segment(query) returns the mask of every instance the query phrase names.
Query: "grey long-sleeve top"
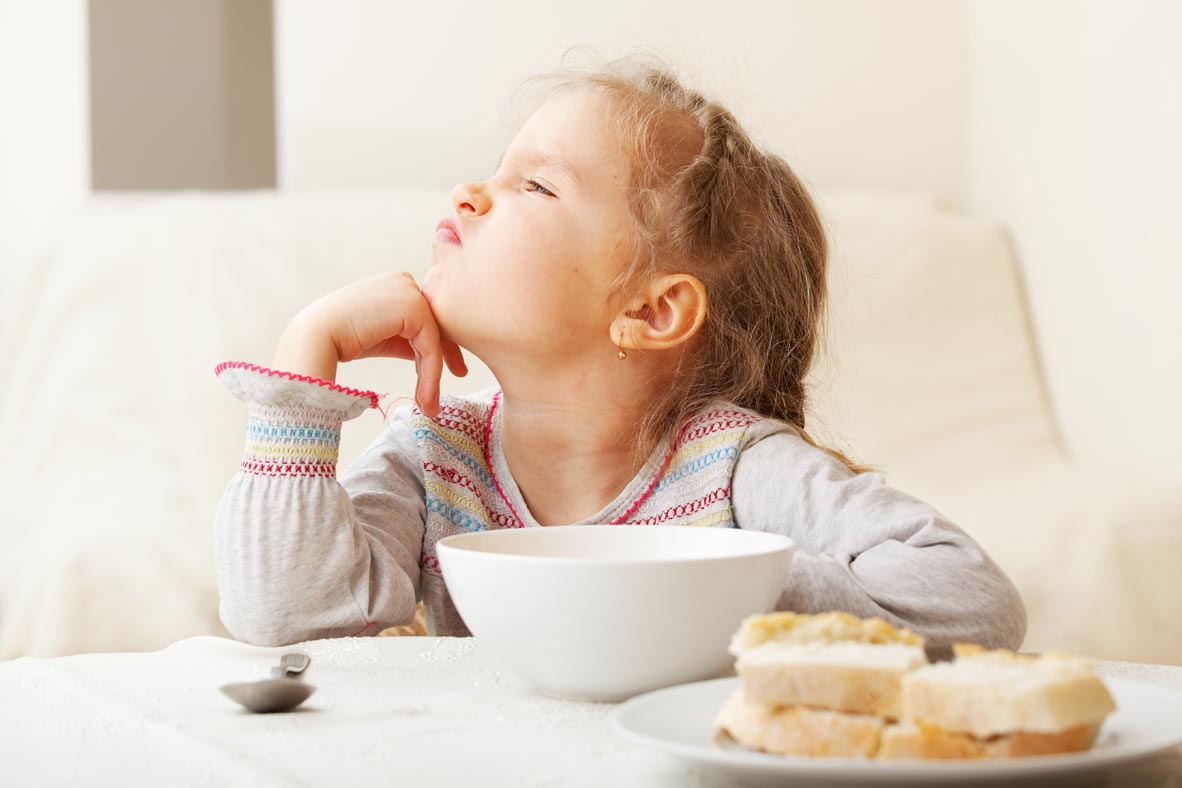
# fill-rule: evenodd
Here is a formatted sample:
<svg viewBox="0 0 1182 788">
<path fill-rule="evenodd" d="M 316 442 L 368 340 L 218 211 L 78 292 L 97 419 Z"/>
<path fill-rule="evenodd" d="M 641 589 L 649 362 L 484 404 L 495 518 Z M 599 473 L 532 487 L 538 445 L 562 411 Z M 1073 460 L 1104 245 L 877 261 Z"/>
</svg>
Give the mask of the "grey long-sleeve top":
<svg viewBox="0 0 1182 788">
<path fill-rule="evenodd" d="M 412 621 L 417 601 L 423 600 L 430 634 L 470 635 L 452 604 L 435 557 L 434 543 L 446 535 L 484 528 L 537 527 L 500 451 L 500 389 L 492 388 L 463 397 L 442 397 L 443 411 L 431 420 L 412 404 L 390 410 L 383 428 L 353 465 L 337 478 L 336 462 L 342 424 L 378 405 L 378 395 L 240 362 L 226 362 L 215 371 L 233 394 L 248 403 L 250 413 L 243 464 L 225 489 L 216 514 L 214 545 L 221 619 L 234 638 L 260 645 L 284 645 L 314 638 L 369 634 Z M 630 484 L 603 510 L 575 524 L 640 523 L 756 529 L 784 534 L 795 540 L 796 552 L 777 609 L 809 613 L 840 609 L 861 617 L 877 616 L 923 635 L 931 659 L 949 658 L 952 642 L 976 642 L 990 648 L 1019 648 L 1026 631 L 1026 610 L 1014 585 L 973 539 L 930 505 L 888 485 L 880 472 L 853 474 L 837 459 L 806 442 L 790 425 L 719 400 L 662 441 Z"/>
</svg>

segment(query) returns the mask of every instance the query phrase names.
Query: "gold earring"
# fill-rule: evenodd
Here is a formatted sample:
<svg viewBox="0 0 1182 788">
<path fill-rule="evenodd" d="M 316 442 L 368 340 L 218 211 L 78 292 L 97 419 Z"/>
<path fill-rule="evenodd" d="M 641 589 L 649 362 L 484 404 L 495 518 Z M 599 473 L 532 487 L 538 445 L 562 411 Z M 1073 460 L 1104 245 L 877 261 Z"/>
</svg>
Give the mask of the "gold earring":
<svg viewBox="0 0 1182 788">
<path fill-rule="evenodd" d="M 620 342 L 620 349 L 618 355 L 618 359 L 622 360 L 626 358 L 626 354 L 622 346 L 623 337 L 623 333 L 621 331 Z"/>
</svg>

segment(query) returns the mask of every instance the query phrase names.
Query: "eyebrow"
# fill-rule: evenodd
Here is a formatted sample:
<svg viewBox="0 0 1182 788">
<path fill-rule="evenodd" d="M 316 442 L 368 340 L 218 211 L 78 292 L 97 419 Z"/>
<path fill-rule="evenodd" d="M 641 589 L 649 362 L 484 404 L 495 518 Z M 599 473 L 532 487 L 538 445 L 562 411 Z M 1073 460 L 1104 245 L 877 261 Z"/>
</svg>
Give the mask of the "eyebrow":
<svg viewBox="0 0 1182 788">
<path fill-rule="evenodd" d="M 569 163 L 558 157 L 544 152 L 531 150 L 520 154 L 520 158 L 526 163 L 554 169 L 564 176 L 572 185 L 577 186 L 581 183 L 576 171 Z M 504 151 L 497 160 L 497 169 L 499 170 L 504 158 Z"/>
</svg>

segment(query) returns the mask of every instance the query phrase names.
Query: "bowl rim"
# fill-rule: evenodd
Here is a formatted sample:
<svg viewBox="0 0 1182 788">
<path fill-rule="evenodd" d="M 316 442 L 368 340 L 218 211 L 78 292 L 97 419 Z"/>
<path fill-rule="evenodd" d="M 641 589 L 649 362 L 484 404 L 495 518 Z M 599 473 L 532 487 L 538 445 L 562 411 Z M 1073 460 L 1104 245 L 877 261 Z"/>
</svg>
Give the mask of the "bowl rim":
<svg viewBox="0 0 1182 788">
<path fill-rule="evenodd" d="M 482 551 L 448 544 L 450 540 L 461 541 L 463 537 L 502 531 L 518 531 L 522 529 L 483 529 L 479 531 L 450 535 L 437 540 L 435 544 L 437 552 L 453 551 L 471 554 L 475 553 L 499 561 L 511 560 L 520 562 L 605 567 L 646 566 L 661 564 L 692 564 L 727 561 L 735 559 L 769 555 L 784 552 L 794 556 L 796 549 L 796 541 L 788 536 L 767 531 L 748 531 L 767 535 L 780 544 L 737 555 L 686 557 L 625 559 L 563 556 L 545 556 Z M 542 526 L 528 530 L 551 529 L 598 528 L 655 528 L 678 529 L 686 526 L 666 525 L 633 525 L 585 524 L 584 525 Z"/>
</svg>

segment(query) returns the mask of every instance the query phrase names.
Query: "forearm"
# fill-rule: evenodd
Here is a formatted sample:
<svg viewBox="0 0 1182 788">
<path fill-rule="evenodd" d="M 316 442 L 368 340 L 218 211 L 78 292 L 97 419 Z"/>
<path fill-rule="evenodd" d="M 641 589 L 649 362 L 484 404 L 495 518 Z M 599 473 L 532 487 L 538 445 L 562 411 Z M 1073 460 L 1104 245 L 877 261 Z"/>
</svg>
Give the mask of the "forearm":
<svg viewBox="0 0 1182 788">
<path fill-rule="evenodd" d="M 858 558 L 840 555 L 797 553 L 784 590 L 776 609 L 808 613 L 842 610 L 863 617 L 881 617 L 896 626 L 907 627 L 924 637 L 929 659 L 950 659 L 952 643 L 969 641 L 990 648 L 1019 649 L 1026 630 L 1026 610 L 1013 584 L 984 558 L 970 559 L 952 552 L 961 549 L 951 546 L 933 546 L 917 549 L 898 544 Z"/>
<path fill-rule="evenodd" d="M 774 433 L 744 449 L 737 462 L 733 480 L 732 501 L 739 526 L 780 533 L 793 537 L 797 551 L 778 609 L 809 613 L 840 609 L 863 617 L 877 616 L 924 636 L 931 658 L 949 656 L 953 642 L 974 642 L 990 648 L 1019 648 L 1026 630 L 1026 611 L 1015 585 L 967 533 L 929 504 L 887 484 L 882 473 L 851 474 L 840 462 L 790 433 Z"/>
<path fill-rule="evenodd" d="M 290 323 L 284 331 L 277 346 L 271 367 L 278 370 L 315 377 L 334 383 L 339 360 L 337 350 L 330 334 L 313 323 L 297 319 Z"/>
<path fill-rule="evenodd" d="M 418 588 L 424 502 L 412 435 L 406 430 L 384 430 L 345 474 L 337 479 L 336 466 L 342 424 L 372 407 L 371 394 L 285 378 L 269 370 L 235 362 L 219 366 L 221 378 L 235 395 L 249 403 L 250 416 L 241 470 L 226 487 L 217 511 L 214 548 L 222 621 L 235 638 L 262 645 L 280 645 L 314 638 L 376 633 L 382 628 L 412 621 Z"/>
<path fill-rule="evenodd" d="M 411 559 L 392 538 L 383 543 L 371 540 L 357 521 L 349 498 L 331 478 L 287 478 L 239 474 L 229 485 L 219 506 L 215 536 L 215 560 L 220 598 L 219 615 L 232 635 L 242 641 L 271 647 L 317 638 L 373 634 L 390 625 L 411 623 L 417 594 L 407 570 Z"/>
</svg>

